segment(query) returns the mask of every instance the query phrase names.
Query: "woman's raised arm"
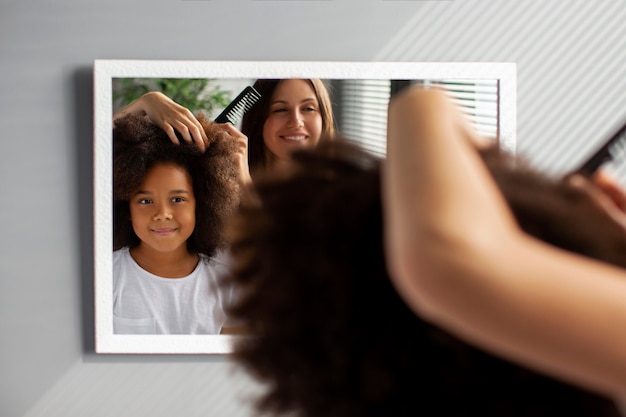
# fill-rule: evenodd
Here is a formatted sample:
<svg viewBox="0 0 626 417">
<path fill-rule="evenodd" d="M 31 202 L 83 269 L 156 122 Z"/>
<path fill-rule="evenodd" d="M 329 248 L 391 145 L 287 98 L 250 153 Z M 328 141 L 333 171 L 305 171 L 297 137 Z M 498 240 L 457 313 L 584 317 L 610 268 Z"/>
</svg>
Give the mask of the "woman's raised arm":
<svg viewBox="0 0 626 417">
<path fill-rule="evenodd" d="M 383 187 L 387 258 L 392 279 L 407 303 L 419 314 L 469 342 L 521 364 L 611 396 L 626 396 L 626 271 L 550 246 L 523 233 L 517 226 L 510 210 L 476 151 L 478 138 L 454 104 L 439 90 L 414 89 L 401 94 L 391 102 L 389 110 L 387 161 L 383 171 Z"/>
</svg>

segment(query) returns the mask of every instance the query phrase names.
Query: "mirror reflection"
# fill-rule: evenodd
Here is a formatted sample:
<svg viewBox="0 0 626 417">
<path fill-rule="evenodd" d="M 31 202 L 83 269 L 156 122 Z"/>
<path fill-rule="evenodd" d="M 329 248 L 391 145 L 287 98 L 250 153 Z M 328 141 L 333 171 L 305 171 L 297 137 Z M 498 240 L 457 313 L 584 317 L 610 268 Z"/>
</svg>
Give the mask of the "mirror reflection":
<svg viewBox="0 0 626 417">
<path fill-rule="evenodd" d="M 386 115 L 387 107 L 390 97 L 407 86 L 419 84 L 444 88 L 462 108 L 470 120 L 481 134 L 494 138 L 498 136 L 498 121 L 499 79 L 477 79 L 444 78 L 434 79 L 395 80 L 391 79 L 320 79 L 322 85 L 311 86 L 317 99 L 327 96 L 330 101 L 330 109 L 326 110 L 334 121 L 334 126 L 339 133 L 358 142 L 367 149 L 379 155 L 384 155 L 385 149 Z M 195 114 L 201 112 L 206 113 L 209 119 L 214 119 L 245 87 L 256 83 L 257 79 L 230 78 L 214 79 L 162 78 L 122 78 L 113 80 L 113 114 L 119 112 L 121 108 L 149 92 L 158 91 Z M 275 86 L 270 81 L 264 86 L 265 98 L 273 93 Z M 255 111 L 259 111 L 257 105 Z"/>
<path fill-rule="evenodd" d="M 120 70 L 116 61 L 103 61 L 96 64 L 96 87 L 109 85 L 108 93 L 96 96 L 96 154 L 112 160 L 112 166 L 96 166 L 96 189 L 101 188 L 100 177 L 111 178 L 111 202 L 96 196 L 96 212 L 113 212 L 112 220 L 96 216 L 96 223 L 112 230 L 96 242 L 96 318 L 96 351 L 106 353 L 224 353 L 231 352 L 229 335 L 246 333 L 245 324 L 228 319 L 227 307 L 237 294 L 218 283 L 229 267 L 227 248 L 218 231 L 237 204 L 240 191 L 257 176 L 288 163 L 291 151 L 317 145 L 334 137 L 344 137 L 375 156 L 384 156 L 388 102 L 394 94 L 413 85 L 442 87 L 461 107 L 470 122 L 485 136 L 513 148 L 514 137 L 502 138 L 503 127 L 510 132 L 514 120 L 502 119 L 503 84 L 506 91 L 515 91 L 510 65 L 499 66 L 486 77 L 475 64 L 451 65 L 454 71 L 440 71 L 438 65 L 416 64 L 399 71 L 395 64 L 367 65 L 345 63 L 319 70 L 314 63 L 303 63 L 285 77 L 281 73 L 286 63 L 253 63 L 258 72 L 242 64 L 244 74 L 223 76 L 233 71 L 213 70 L 211 63 L 201 62 L 201 70 L 180 76 L 177 70 L 195 63 L 168 61 L 160 63 L 178 68 L 164 70 L 154 63 L 141 62 L 140 69 Z M 244 89 L 251 87 L 260 95 L 233 114 L 228 123 L 212 123 Z M 110 156 L 97 145 L 112 141 L 107 126 L 113 127 L 113 148 Z M 356 67 L 363 68 L 362 78 L 353 76 Z M 353 75 L 343 76 L 344 69 Z"/>
<path fill-rule="evenodd" d="M 233 289 L 220 285 L 220 280 L 229 270 L 219 232 L 227 214 L 235 211 L 238 190 L 231 186 L 237 179 L 244 184 L 250 177 L 287 165 L 294 150 L 315 146 L 340 134 L 376 154 L 385 155 L 386 110 L 390 98 L 400 90 L 418 84 L 443 88 L 461 104 L 468 117 L 483 134 L 494 137 L 497 133 L 497 84 L 494 80 L 362 80 L 280 79 L 239 80 L 217 79 L 126 79 L 114 81 L 114 167 L 113 325 L 115 334 L 232 334 L 240 332 L 240 326 L 229 321 L 226 310 L 233 297 Z M 235 126 L 222 129 L 210 124 L 240 92 L 251 85 L 255 96 L 232 120 Z M 244 141 L 247 136 L 249 170 L 233 170 L 236 150 L 232 145 L 232 136 Z M 200 142 L 207 151 L 200 152 Z M 167 137 L 173 131 L 176 137 Z"/>
</svg>

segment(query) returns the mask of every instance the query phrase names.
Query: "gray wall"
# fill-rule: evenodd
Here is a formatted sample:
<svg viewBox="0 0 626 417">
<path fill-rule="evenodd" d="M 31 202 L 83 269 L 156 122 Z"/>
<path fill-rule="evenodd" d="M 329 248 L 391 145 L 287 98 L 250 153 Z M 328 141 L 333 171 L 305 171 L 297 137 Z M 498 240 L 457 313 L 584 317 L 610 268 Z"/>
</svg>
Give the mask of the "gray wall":
<svg viewBox="0 0 626 417">
<path fill-rule="evenodd" d="M 129 59 L 412 61 L 505 61 L 518 63 L 518 151 L 541 167 L 558 173 L 578 162 L 626 114 L 625 0 L 524 0 L 392 1 L 388 0 L 268 1 L 257 0 L 137 1 L 3 0 L 0 6 L 0 170 L 2 178 L 0 276 L 0 417 L 28 416 L 251 416 L 246 397 L 260 387 L 221 356 L 98 356 L 93 354 L 91 185 L 92 117 L 91 64 L 96 58 Z"/>
</svg>

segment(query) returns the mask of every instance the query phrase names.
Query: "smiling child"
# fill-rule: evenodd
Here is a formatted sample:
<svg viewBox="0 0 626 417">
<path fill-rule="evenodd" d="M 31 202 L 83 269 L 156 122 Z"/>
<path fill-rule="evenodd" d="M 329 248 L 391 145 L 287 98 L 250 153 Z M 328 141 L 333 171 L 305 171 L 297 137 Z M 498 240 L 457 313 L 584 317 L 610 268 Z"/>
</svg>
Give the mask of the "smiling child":
<svg viewBox="0 0 626 417">
<path fill-rule="evenodd" d="M 233 291 L 228 287 L 219 285 L 221 280 L 228 270 L 228 263 L 223 251 L 225 243 L 221 233 L 225 218 L 237 207 L 241 174 L 237 160 L 241 138 L 234 138 L 222 127 L 200 118 L 208 140 L 204 153 L 196 145 L 182 141 L 179 145 L 172 143 L 165 132 L 151 123 L 148 118 L 135 115 L 129 115 L 116 121 L 114 131 L 114 199 L 113 310 L 114 332 L 120 334 L 219 334 L 228 321 L 224 308 L 232 301 Z"/>
</svg>

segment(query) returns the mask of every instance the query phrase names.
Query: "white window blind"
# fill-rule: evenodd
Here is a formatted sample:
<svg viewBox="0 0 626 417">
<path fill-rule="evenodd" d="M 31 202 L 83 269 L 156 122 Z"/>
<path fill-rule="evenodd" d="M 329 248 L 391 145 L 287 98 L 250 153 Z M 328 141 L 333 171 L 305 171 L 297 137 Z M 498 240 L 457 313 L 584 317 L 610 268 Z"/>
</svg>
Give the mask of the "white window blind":
<svg viewBox="0 0 626 417">
<path fill-rule="evenodd" d="M 380 156 L 384 156 L 386 152 L 386 139 L 387 107 L 396 81 L 384 80 L 345 80 L 342 85 L 341 92 L 341 110 L 339 115 L 339 130 L 347 138 L 359 144 L 367 150 Z M 415 80 L 411 83 L 420 83 L 427 87 L 436 86 L 445 89 L 451 97 L 461 108 L 475 128 L 484 136 L 495 138 L 498 133 L 498 80 L 463 80 L 459 79 L 449 80 Z"/>
<path fill-rule="evenodd" d="M 391 90 L 391 80 L 345 80 L 342 85 L 340 132 L 349 139 L 358 143 L 367 150 L 378 155 L 385 155 L 386 151 L 387 106 L 389 102 Z"/>
<path fill-rule="evenodd" d="M 458 104 L 476 129 L 484 136 L 492 138 L 497 137 L 498 131 L 498 87 L 497 80 L 456 80 L 431 80 L 425 81 L 425 85 L 430 85 L 437 86 L 446 90 L 454 102 Z"/>
</svg>

